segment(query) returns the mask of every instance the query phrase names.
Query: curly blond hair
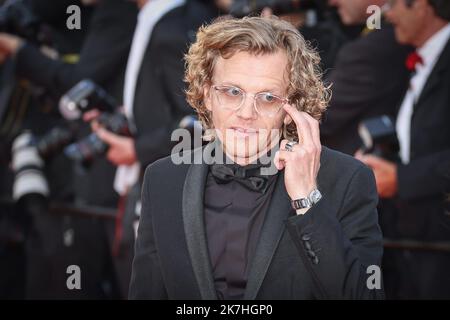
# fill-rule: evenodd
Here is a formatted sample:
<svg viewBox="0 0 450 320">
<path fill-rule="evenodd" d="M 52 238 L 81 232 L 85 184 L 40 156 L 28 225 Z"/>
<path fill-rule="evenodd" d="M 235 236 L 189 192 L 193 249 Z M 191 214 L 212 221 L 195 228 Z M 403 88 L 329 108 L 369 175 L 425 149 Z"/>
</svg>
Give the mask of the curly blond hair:
<svg viewBox="0 0 450 320">
<path fill-rule="evenodd" d="M 187 85 L 186 93 L 188 102 L 196 111 L 205 129 L 213 128 L 210 112 L 203 103 L 204 85 L 210 85 L 214 67 L 218 57 L 229 58 L 239 51 L 255 54 L 269 54 L 274 53 L 281 49 L 286 51 L 288 59 L 287 70 L 289 77 L 289 85 L 287 91 L 289 102 L 299 110 L 306 112 L 319 121 L 330 99 L 329 88 L 325 87 L 322 81 L 322 75 L 319 67 L 320 59 L 317 53 L 313 50 L 294 26 L 275 17 L 268 18 L 256 17 L 247 17 L 240 19 L 228 17 L 219 19 L 207 26 L 202 26 L 197 33 L 196 42 L 191 45 L 185 57 L 186 63 L 185 81 Z M 290 139 L 297 138 L 296 125 L 293 122 L 283 129 L 285 138 Z"/>
</svg>

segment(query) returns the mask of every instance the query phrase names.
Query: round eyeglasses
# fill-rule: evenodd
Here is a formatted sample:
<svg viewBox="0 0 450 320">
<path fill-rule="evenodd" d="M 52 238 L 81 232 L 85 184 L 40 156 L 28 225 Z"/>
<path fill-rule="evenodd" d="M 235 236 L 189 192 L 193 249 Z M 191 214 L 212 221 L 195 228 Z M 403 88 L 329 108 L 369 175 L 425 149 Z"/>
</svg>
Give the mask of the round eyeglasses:
<svg viewBox="0 0 450 320">
<path fill-rule="evenodd" d="M 253 96 L 253 105 L 255 110 L 258 115 L 266 117 L 273 117 L 280 111 L 284 104 L 288 103 L 288 99 L 280 97 L 269 92 L 262 92 L 254 94 L 247 93 L 238 87 L 226 85 L 212 85 L 211 88 L 218 102 L 222 107 L 236 111 L 240 109 L 244 103 L 246 96 Z"/>
</svg>

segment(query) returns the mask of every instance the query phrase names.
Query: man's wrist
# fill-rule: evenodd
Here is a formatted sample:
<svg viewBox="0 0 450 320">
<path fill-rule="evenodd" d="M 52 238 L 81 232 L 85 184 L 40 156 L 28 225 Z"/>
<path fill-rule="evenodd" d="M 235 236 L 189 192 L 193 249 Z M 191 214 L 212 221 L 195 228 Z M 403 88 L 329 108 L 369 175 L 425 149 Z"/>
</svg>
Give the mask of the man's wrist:
<svg viewBox="0 0 450 320">
<path fill-rule="evenodd" d="M 291 204 L 294 210 L 296 210 L 297 214 L 303 214 L 310 208 L 318 202 L 319 202 L 322 197 L 322 196 L 320 192 L 317 188 L 318 187 L 314 187 L 306 196 L 297 198 L 291 199 Z"/>
<path fill-rule="evenodd" d="M 315 184 L 310 184 L 310 186 L 308 187 L 302 187 L 301 189 L 294 191 L 296 192 L 291 193 L 292 195 L 290 196 L 291 200 L 293 200 L 303 198 L 307 198 L 312 191 L 316 189 L 317 189 L 317 185 L 314 183 Z"/>
</svg>

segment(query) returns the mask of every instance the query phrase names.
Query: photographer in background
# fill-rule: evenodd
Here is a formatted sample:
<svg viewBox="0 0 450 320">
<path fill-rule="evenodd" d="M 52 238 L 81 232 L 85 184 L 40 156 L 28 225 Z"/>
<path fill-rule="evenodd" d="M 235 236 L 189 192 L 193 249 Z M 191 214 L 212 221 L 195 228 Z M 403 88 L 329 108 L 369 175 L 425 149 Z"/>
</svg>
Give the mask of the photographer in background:
<svg viewBox="0 0 450 320">
<path fill-rule="evenodd" d="M 178 127 L 182 118 L 193 113 L 185 99 L 183 78 L 184 70 L 183 57 L 190 43 L 194 40 L 197 28 L 208 22 L 217 15 L 220 9 L 214 2 L 202 0 L 175 0 L 169 1 L 157 0 L 145 1 L 138 1 L 140 11 L 127 66 L 124 90 L 124 111 L 136 130 L 134 138 L 119 136 L 99 126 L 94 126 L 100 138 L 109 144 L 108 159 L 115 165 L 119 166 L 115 182 L 115 188 L 120 194 L 125 195 L 131 187 L 137 182 L 141 168 L 145 168 L 150 163 L 169 154 L 173 144 L 170 140 L 171 132 Z M 93 114 L 84 118 L 90 120 Z"/>
<path fill-rule="evenodd" d="M 333 95 L 321 126 L 321 140 L 326 146 L 348 154 L 353 155 L 362 144 L 358 134 L 358 125 L 362 120 L 384 114 L 394 116 L 398 105 L 407 86 L 409 73 L 404 63 L 408 53 L 411 49 L 396 42 L 392 26 L 382 21 L 381 29 L 377 30 L 364 29 L 357 38 L 344 45 L 338 53 L 334 67 L 327 75 L 326 82 L 331 84 Z M 368 6 L 376 4 L 380 7 L 385 4 L 386 0 L 329 0 L 330 4 L 336 6 L 343 23 L 350 26 L 362 26 L 366 24 Z"/>
<path fill-rule="evenodd" d="M 391 294 L 390 298 L 411 299 L 450 299 L 450 293 L 450 255 L 448 251 L 450 240 L 450 216 L 445 209 L 450 183 L 450 34 L 450 2 L 446 0 L 391 0 L 386 15 L 389 21 L 394 25 L 396 37 L 399 43 L 413 45 L 417 51 L 408 59 L 410 68 L 414 69 L 409 87 L 405 94 L 396 119 L 396 129 L 399 142 L 401 162 L 396 163 L 371 155 L 356 154 L 358 158 L 373 169 L 377 184 L 378 193 L 381 198 L 395 200 L 397 211 L 391 213 L 398 239 L 417 241 L 420 250 L 406 249 L 393 251 L 389 258 L 396 266 L 396 270 L 388 270 L 394 274 L 385 274 L 385 280 L 392 279 L 393 283 L 386 281 L 386 288 Z"/>
<path fill-rule="evenodd" d="M 97 0 L 93 1 L 85 0 L 85 2 L 96 6 L 80 53 L 75 63 L 69 63 L 47 57 L 35 46 L 14 35 L 0 34 L 0 52 L 14 58 L 16 62 L 18 74 L 50 90 L 58 97 L 63 94 L 82 79 L 89 78 L 101 86 L 118 100 L 122 101 L 122 95 L 125 67 L 136 19 L 137 10 L 133 4 L 125 0 Z M 116 207 L 117 199 L 112 187 L 115 168 L 104 159 L 97 159 L 88 170 L 79 168 L 77 172 L 77 193 L 80 202 L 104 206 Z M 91 181 L 104 182 L 103 188 L 91 183 Z M 86 125 L 86 129 L 79 135 L 85 135 L 90 130 Z"/>
<path fill-rule="evenodd" d="M 3 55 L 15 57 L 17 64 L 17 70 L 20 75 L 50 89 L 59 97 L 79 81 L 84 78 L 89 78 L 102 85 L 113 95 L 120 96 L 121 83 L 117 79 L 129 48 L 131 39 L 128 39 L 131 28 L 133 31 L 136 12 L 132 4 L 125 0 L 85 0 L 81 2 L 93 7 L 92 19 L 89 23 L 85 23 L 86 16 L 80 16 L 82 29 L 87 29 L 86 34 L 79 57 L 72 59 L 71 63 L 50 58 L 45 55 L 32 43 L 15 35 L 0 32 L 0 50 Z M 31 0 L 31 6 L 43 11 L 44 9 L 51 10 L 51 4 L 45 1 Z M 121 20 L 115 12 L 120 12 L 122 16 Z M 64 15 L 65 19 L 69 18 L 69 14 Z M 75 34 L 78 30 L 72 30 Z"/>
<path fill-rule="evenodd" d="M 0 282 L 0 299 L 24 298 L 26 284 L 28 294 L 33 277 L 29 273 L 26 278 L 24 273 L 35 270 L 47 270 L 36 265 L 36 261 L 29 254 L 39 256 L 43 251 L 28 247 L 25 258 L 25 246 L 35 243 L 36 238 L 32 236 L 33 228 L 29 228 L 31 218 L 30 203 L 23 205 L 16 187 L 17 180 L 23 180 L 28 194 L 21 193 L 26 199 L 31 187 L 34 192 L 37 185 L 28 181 L 22 171 L 18 172 L 14 169 L 12 149 L 13 140 L 26 129 L 35 138 L 47 133 L 49 129 L 62 124 L 61 118 L 54 106 L 56 102 L 49 90 L 30 82 L 16 74 L 16 59 L 8 59 L 3 53 L 0 69 L 0 215 L 0 259 L 1 263 Z M 2 2 L 0 9 L 0 30 L 21 37 L 31 44 L 38 46 L 47 52 L 58 52 L 60 59 L 65 60 L 79 51 L 85 36 L 87 28 L 76 30 L 68 30 L 66 26 L 66 8 L 70 5 L 78 5 L 85 25 L 89 23 L 91 15 L 91 8 L 82 6 L 80 1 L 66 0 L 55 1 L 45 0 L 10 0 Z M 72 163 L 60 153 L 45 158 L 45 179 L 48 183 L 49 195 L 52 201 L 67 202 L 73 200 Z M 59 223 L 59 229 L 48 227 L 40 231 L 40 235 L 48 235 L 52 243 L 59 244 L 62 240 L 62 233 L 69 231 L 70 224 Z M 70 254 L 67 250 L 63 256 L 60 252 L 55 259 L 61 261 Z M 29 165 L 32 157 L 29 153 L 23 165 Z M 53 221 L 62 221 L 62 216 L 52 215 Z M 47 213 L 45 209 L 38 217 L 41 221 Z M 44 282 L 42 275 L 38 273 L 37 279 Z M 31 176 L 35 178 L 36 171 L 30 170 Z M 46 289 L 51 290 L 51 285 L 47 284 Z"/>
<path fill-rule="evenodd" d="M 217 15 L 218 9 L 213 2 L 205 0 L 140 0 L 136 3 L 140 11 L 127 63 L 123 93 L 123 111 L 128 119 L 132 134 L 127 136 L 112 132 L 100 124 L 97 119 L 100 114 L 99 110 L 93 110 L 82 117 L 86 121 L 91 121 L 93 130 L 108 146 L 106 157 L 112 165 L 118 166 L 114 182 L 114 188 L 121 197 L 119 202 L 124 204 L 117 220 L 114 241 L 114 248 L 120 248 L 121 262 L 116 266 L 122 270 L 120 284 L 122 291 L 128 290 L 132 259 L 134 254 L 134 227 L 132 223 L 139 211 L 132 208 L 138 208 L 141 168 L 145 168 L 149 163 L 169 154 L 174 144 L 170 139 L 172 131 L 180 126 L 180 120 L 194 112 L 185 101 L 183 77 L 184 69 L 183 57 L 189 45 L 194 39 L 197 28 Z"/>
<path fill-rule="evenodd" d="M 235 17 L 240 18 L 247 15 L 269 17 L 274 14 L 281 19 L 294 25 L 319 53 L 321 60 L 320 64 L 325 74 L 332 68 L 335 62 L 337 53 L 340 47 L 348 41 L 356 37 L 359 27 L 343 25 L 334 7 L 329 5 L 327 0 L 259 0 L 255 1 L 249 0 L 233 0 L 230 10 L 230 14 Z"/>
<path fill-rule="evenodd" d="M 78 298 L 120 298 L 112 265 L 108 235 L 109 222 L 91 216 L 87 217 L 72 216 L 68 214 L 57 216 L 48 213 L 36 216 L 33 223 L 36 232 L 27 240 L 29 244 L 27 252 L 28 267 L 26 297 L 31 298 L 61 299 Z M 91 19 L 81 15 L 81 28 L 86 30 L 84 39 L 80 53 L 69 61 L 47 57 L 37 46 L 17 36 L 4 33 L 0 34 L 0 52 L 14 60 L 17 74 L 50 91 L 55 100 L 83 78 L 90 78 L 100 84 L 120 102 L 122 96 L 124 72 L 136 19 L 137 12 L 134 4 L 124 0 L 83 1 L 93 7 Z M 75 186 L 75 205 L 97 206 L 116 208 L 118 196 L 113 189 L 113 183 L 115 168 L 104 158 L 98 158 L 88 167 L 77 166 L 74 174 Z M 83 290 L 68 290 L 66 283 L 67 278 L 66 267 L 72 264 L 79 265 L 83 273 Z M 46 6 L 50 12 L 53 3 L 33 0 L 35 6 Z M 90 131 L 90 127 L 86 123 L 77 134 L 84 136 Z M 42 246 L 43 237 L 54 240 L 54 246 Z M 63 182 L 71 172 L 62 171 L 56 173 Z"/>
</svg>

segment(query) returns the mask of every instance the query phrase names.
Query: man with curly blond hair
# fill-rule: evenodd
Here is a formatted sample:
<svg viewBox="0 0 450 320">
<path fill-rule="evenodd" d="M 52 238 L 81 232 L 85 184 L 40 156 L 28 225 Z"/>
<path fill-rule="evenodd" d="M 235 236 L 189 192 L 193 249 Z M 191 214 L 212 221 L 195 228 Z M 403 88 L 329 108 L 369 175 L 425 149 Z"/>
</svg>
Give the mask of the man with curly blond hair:
<svg viewBox="0 0 450 320">
<path fill-rule="evenodd" d="M 382 240 L 376 209 L 377 197 L 373 175 L 368 168 L 352 158 L 321 146 L 318 122 L 327 104 L 329 93 L 322 83 L 318 66 L 319 58 L 293 26 L 276 18 L 247 17 L 242 19 L 222 19 L 201 28 L 186 57 L 187 100 L 196 111 L 211 142 L 202 147 L 183 153 L 183 158 L 194 161 L 177 162 L 174 155 L 157 161 L 146 169 L 142 194 L 142 207 L 129 298 L 138 299 L 368 299 L 383 296 L 380 263 L 382 255 Z"/>
</svg>

